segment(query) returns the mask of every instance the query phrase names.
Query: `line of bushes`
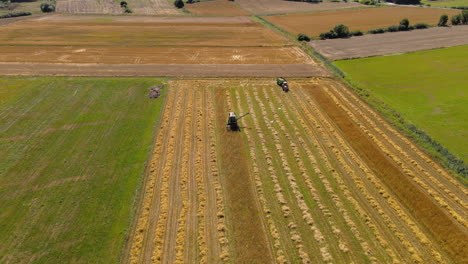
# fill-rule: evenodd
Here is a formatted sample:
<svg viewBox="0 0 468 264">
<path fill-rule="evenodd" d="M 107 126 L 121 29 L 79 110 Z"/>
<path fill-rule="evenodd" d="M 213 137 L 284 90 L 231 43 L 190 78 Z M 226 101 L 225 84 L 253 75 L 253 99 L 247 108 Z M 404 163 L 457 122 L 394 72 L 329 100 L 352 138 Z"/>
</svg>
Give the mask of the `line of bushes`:
<svg viewBox="0 0 468 264">
<path fill-rule="evenodd" d="M 30 12 L 13 12 L 15 13 L 10 13 L 2 15 L 0 15 L 0 19 L 5 18 L 11 18 L 13 17 L 28 16 L 33 14 Z"/>
</svg>

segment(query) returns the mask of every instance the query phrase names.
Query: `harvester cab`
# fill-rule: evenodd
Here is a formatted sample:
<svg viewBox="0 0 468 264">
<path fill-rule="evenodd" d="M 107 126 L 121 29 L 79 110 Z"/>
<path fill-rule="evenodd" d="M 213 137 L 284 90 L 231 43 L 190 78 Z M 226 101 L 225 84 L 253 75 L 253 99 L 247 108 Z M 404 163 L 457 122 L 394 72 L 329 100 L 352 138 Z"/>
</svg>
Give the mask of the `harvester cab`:
<svg viewBox="0 0 468 264">
<path fill-rule="evenodd" d="M 276 80 L 278 86 L 280 86 L 284 92 L 288 92 L 289 91 L 289 87 L 287 82 L 285 78 L 281 77 L 278 77 Z"/>
<path fill-rule="evenodd" d="M 228 117 L 226 128 L 227 130 L 234 131 L 239 131 L 240 129 L 240 128 L 237 121 L 243 117 L 249 114 L 250 113 L 247 113 L 239 117 L 236 116 L 235 112 L 229 112 Z"/>
</svg>

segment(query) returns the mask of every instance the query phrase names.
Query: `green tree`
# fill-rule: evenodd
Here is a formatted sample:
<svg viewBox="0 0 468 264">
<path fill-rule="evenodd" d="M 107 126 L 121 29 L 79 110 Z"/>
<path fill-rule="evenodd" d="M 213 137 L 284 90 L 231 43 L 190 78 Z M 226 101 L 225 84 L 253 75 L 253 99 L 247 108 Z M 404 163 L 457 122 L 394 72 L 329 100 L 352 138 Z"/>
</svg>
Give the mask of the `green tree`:
<svg viewBox="0 0 468 264">
<path fill-rule="evenodd" d="M 350 36 L 349 28 L 346 25 L 342 24 L 337 24 L 333 29 L 333 30 L 338 38 L 345 38 Z"/>
<path fill-rule="evenodd" d="M 175 0 L 174 4 L 175 6 L 175 7 L 179 8 L 183 8 L 184 6 L 184 2 L 181 0 Z"/>
<path fill-rule="evenodd" d="M 443 27 L 447 26 L 448 19 L 448 15 L 444 14 L 443 16 L 442 14 L 439 20 L 438 25 L 439 27 Z"/>
</svg>

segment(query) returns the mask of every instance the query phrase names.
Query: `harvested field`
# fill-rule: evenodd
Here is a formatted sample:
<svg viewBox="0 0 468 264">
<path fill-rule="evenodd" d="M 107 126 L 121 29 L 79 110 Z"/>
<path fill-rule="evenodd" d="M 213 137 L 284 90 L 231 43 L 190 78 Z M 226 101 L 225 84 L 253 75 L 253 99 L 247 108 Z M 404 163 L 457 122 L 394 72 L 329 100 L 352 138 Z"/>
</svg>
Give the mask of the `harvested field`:
<svg viewBox="0 0 468 264">
<path fill-rule="evenodd" d="M 346 39 L 315 40 L 310 42 L 309 45 L 322 55 L 332 60 L 367 57 L 393 54 L 447 47 L 463 45 L 468 45 L 468 26 L 459 26 L 455 27 L 439 27 L 422 30 L 417 30 L 410 32 L 399 32 L 380 34 L 372 34 Z M 361 44 L 366 42 L 366 46 Z"/>
<path fill-rule="evenodd" d="M 289 42 L 271 30 L 264 27 L 259 23 L 248 20 L 251 22 L 239 23 L 153 23 L 137 22 L 133 23 L 119 22 L 92 22 L 58 21 L 23 21 L 0 27 L 0 44 L 5 45 L 34 45 L 77 46 L 193 46 L 230 46 L 234 47 L 249 46 L 283 46 Z"/>
<path fill-rule="evenodd" d="M 314 78 L 306 80 L 290 80 L 291 93 L 284 93 L 275 84 L 273 79 L 180 80 L 171 82 L 167 103 L 154 145 L 152 160 L 134 230 L 129 240 L 124 263 L 213 263 L 217 262 L 248 263 L 409 263 L 463 263 L 468 253 L 466 188 L 393 128 L 345 87 L 332 80 Z M 240 120 L 241 132 L 229 132 L 225 130 L 225 119 L 228 111 L 251 114 Z"/>
<path fill-rule="evenodd" d="M 236 48 L 228 47 L 111 47 L 77 46 L 73 47 L 67 46 L 1 46 L 0 62 L 31 63 L 72 63 L 127 64 L 312 64 L 313 62 L 302 50 L 297 47 L 240 47 Z"/>
<path fill-rule="evenodd" d="M 158 23 L 196 23 L 194 24 L 203 23 L 245 23 L 254 22 L 248 17 L 243 16 L 233 17 L 204 17 L 182 16 L 139 16 L 135 15 L 129 16 L 114 16 L 92 15 L 79 15 L 81 16 L 73 15 L 55 14 L 40 17 L 35 19 L 35 21 L 69 21 L 86 22 L 135 22 Z"/>
<path fill-rule="evenodd" d="M 109 0 L 57 0 L 56 8 L 57 12 L 66 13 L 85 14 L 89 13 L 94 14 L 122 14 L 123 10 L 121 9 L 119 4 L 115 1 Z"/>
<path fill-rule="evenodd" d="M 234 2 L 225 0 L 219 0 L 215 1 L 201 2 L 190 4 L 185 5 L 185 8 L 190 12 L 195 15 L 212 16 L 249 16 L 250 14 L 246 12 L 237 6 Z"/>
<path fill-rule="evenodd" d="M 124 14 L 123 9 L 120 7 L 119 2 L 110 0 L 57 0 L 56 10 L 62 13 L 85 14 Z M 147 15 L 181 15 L 182 13 L 174 7 L 173 3 L 167 0 L 133 0 L 127 2 L 133 13 Z"/>
<path fill-rule="evenodd" d="M 437 24 L 441 15 L 446 14 L 450 16 L 455 14 L 459 14 L 460 10 L 453 10 L 429 8 L 411 7 L 386 7 L 382 8 L 371 8 L 355 10 L 343 10 L 332 12 L 322 12 L 306 14 L 300 14 L 271 16 L 263 17 L 268 21 L 289 32 L 295 34 L 303 33 L 312 36 L 317 36 L 321 33 L 328 31 L 338 24 L 345 24 L 351 31 L 356 30 L 368 31 L 367 30 L 386 27 L 397 24 L 404 18 L 408 18 L 411 24 L 420 23 Z"/>
<path fill-rule="evenodd" d="M 316 11 L 331 10 L 353 8 L 360 7 L 364 7 L 363 5 L 353 2 L 343 3 L 345 2 L 333 2 L 311 3 L 291 1 L 281 0 L 237 0 L 236 3 L 238 3 L 240 7 L 250 13 L 257 15 L 280 14 L 296 13 L 300 13 L 312 11 Z"/>
<path fill-rule="evenodd" d="M 137 76 L 141 77 L 145 76 L 149 77 L 154 76 L 179 77 L 273 77 L 277 76 L 294 77 L 329 77 L 330 73 L 326 69 L 319 65 L 315 64 L 217 64 L 124 64 L 98 64 L 58 63 L 0 63 L 0 71 L 3 75 L 24 76 L 90 76 L 113 77 L 130 77 Z"/>
<path fill-rule="evenodd" d="M 167 0 L 132 0 L 127 2 L 133 13 L 137 14 L 150 15 L 182 15 L 183 13 L 178 9 L 174 7 L 173 1 Z"/>
</svg>

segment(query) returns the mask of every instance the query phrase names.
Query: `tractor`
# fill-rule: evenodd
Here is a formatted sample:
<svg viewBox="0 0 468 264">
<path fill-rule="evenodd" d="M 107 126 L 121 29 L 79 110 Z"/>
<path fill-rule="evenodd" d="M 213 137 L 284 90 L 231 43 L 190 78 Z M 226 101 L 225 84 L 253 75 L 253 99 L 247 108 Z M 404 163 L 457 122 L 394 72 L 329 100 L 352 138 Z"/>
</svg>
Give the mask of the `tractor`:
<svg viewBox="0 0 468 264">
<path fill-rule="evenodd" d="M 278 77 L 276 80 L 278 86 L 280 86 L 284 92 L 288 92 L 289 91 L 289 87 L 287 82 L 285 78 L 281 77 Z"/>
<path fill-rule="evenodd" d="M 240 131 L 240 128 L 237 121 L 243 117 L 249 114 L 250 113 L 247 113 L 239 117 L 236 116 L 235 112 L 229 112 L 228 117 L 226 128 L 229 131 Z"/>
</svg>

